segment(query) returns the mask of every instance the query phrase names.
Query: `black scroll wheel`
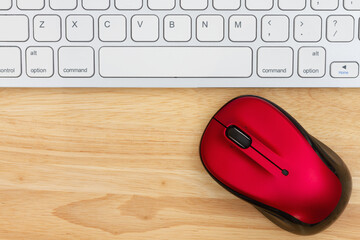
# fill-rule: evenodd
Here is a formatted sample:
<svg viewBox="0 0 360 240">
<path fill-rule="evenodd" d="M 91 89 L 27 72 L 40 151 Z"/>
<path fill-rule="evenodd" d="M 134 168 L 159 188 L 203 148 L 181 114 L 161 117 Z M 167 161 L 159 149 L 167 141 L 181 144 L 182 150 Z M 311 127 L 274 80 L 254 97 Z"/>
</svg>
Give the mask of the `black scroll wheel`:
<svg viewBox="0 0 360 240">
<path fill-rule="evenodd" d="M 252 142 L 251 138 L 238 128 L 235 126 L 231 126 L 227 128 L 226 132 L 226 136 L 236 144 L 242 148 L 245 149 L 249 148 L 251 146 Z"/>
</svg>

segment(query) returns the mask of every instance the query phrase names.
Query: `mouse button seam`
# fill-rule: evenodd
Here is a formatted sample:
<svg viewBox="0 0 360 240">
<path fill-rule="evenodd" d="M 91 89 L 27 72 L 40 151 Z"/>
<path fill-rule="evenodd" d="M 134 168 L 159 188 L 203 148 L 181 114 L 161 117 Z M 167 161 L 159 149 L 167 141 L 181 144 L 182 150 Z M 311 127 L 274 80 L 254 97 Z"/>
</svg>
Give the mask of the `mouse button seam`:
<svg viewBox="0 0 360 240">
<path fill-rule="evenodd" d="M 279 168 L 275 165 L 270 162 L 272 161 L 269 161 L 255 149 L 252 147 L 249 148 L 245 150 L 248 151 L 248 155 L 254 155 L 258 157 L 250 157 L 254 163 L 255 163 L 260 166 L 260 167 L 271 175 L 273 176 L 277 176 L 279 172 Z M 281 175 L 281 172 L 280 173 Z"/>
<path fill-rule="evenodd" d="M 215 117 L 212 118 L 226 129 L 228 127 L 224 124 L 219 120 Z"/>
</svg>

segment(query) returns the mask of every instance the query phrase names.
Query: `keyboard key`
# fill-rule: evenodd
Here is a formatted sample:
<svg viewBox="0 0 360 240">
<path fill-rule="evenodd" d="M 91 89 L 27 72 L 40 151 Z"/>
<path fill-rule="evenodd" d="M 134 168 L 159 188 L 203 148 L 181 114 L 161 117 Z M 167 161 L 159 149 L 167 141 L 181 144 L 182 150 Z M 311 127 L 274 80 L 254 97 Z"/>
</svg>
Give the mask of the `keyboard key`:
<svg viewBox="0 0 360 240">
<path fill-rule="evenodd" d="M 207 8 L 208 6 L 208 0 L 180 0 L 181 8 L 182 8 L 186 10 L 203 10 Z"/>
<path fill-rule="evenodd" d="M 20 48 L 16 47 L 0 47 L 0 78 L 15 78 L 20 76 L 21 74 L 21 52 Z"/>
<path fill-rule="evenodd" d="M 213 4 L 215 9 L 220 10 L 236 10 L 240 8 L 241 4 L 241 0 L 213 0 Z"/>
<path fill-rule="evenodd" d="M 306 5 L 306 0 L 279 0 L 279 8 L 283 10 L 301 10 L 305 9 Z"/>
<path fill-rule="evenodd" d="M 45 4 L 44 0 L 17 0 L 17 5 L 19 9 L 24 10 L 39 10 L 44 8 Z"/>
<path fill-rule="evenodd" d="M 51 77 L 54 73 L 54 56 L 53 49 L 49 47 L 29 47 L 26 51 L 26 68 L 27 74 L 29 77 L 40 78 L 47 78 Z"/>
<path fill-rule="evenodd" d="M 165 17 L 164 22 L 164 37 L 166 41 L 173 42 L 186 42 L 191 40 L 191 20 L 190 16 L 184 15 L 169 15 Z"/>
<path fill-rule="evenodd" d="M 354 38 L 354 29 L 355 21 L 353 17 L 349 15 L 350 16 L 338 16 L 334 15 L 327 18 L 327 39 L 331 42 L 349 42 L 353 40 Z"/>
<path fill-rule="evenodd" d="M 12 6 L 12 0 L 0 0 L 0 10 L 7 10 L 11 8 Z"/>
<path fill-rule="evenodd" d="M 303 77 L 304 78 L 317 78 L 322 77 L 325 75 L 326 63 L 326 53 L 324 48 L 320 47 L 302 47 L 299 51 L 299 66 L 298 70 L 299 76 Z"/>
<path fill-rule="evenodd" d="M 132 19 L 132 39 L 137 42 L 154 42 L 158 40 L 159 38 L 159 20 L 157 16 L 155 15 L 135 15 Z"/>
<path fill-rule="evenodd" d="M 0 15 L 0 27 L 1 31 L 0 38 L 0 42 L 25 42 L 29 37 L 29 19 L 24 15 Z"/>
<path fill-rule="evenodd" d="M 101 41 L 108 42 L 121 42 L 125 40 L 126 38 L 126 19 L 124 16 L 120 15 L 104 15 L 99 18 L 99 37 Z"/>
<path fill-rule="evenodd" d="M 246 7 L 250 10 L 268 10 L 272 9 L 274 4 L 274 0 L 246 0 Z"/>
<path fill-rule="evenodd" d="M 94 37 L 94 27 L 93 18 L 89 15 L 69 15 L 66 19 L 66 34 L 68 41 L 75 42 L 90 42 Z"/>
<path fill-rule="evenodd" d="M 61 77 L 68 78 L 74 77 L 85 78 L 92 77 L 94 74 L 94 50 L 90 47 L 63 47 L 59 49 L 59 74 Z"/>
<path fill-rule="evenodd" d="M 338 8 L 339 4 L 339 0 L 311 0 L 311 7 L 315 10 L 336 10 Z"/>
<path fill-rule="evenodd" d="M 269 16 L 264 16 L 262 20 L 262 39 L 267 42 L 284 42 L 288 40 L 289 38 L 289 19 L 288 17 L 284 15 L 280 16 L 272 15 L 267 15 Z"/>
<path fill-rule="evenodd" d="M 334 78 L 357 78 L 359 75 L 359 64 L 356 62 L 333 62 L 331 65 L 331 76 Z"/>
<path fill-rule="evenodd" d="M 55 10 L 72 10 L 76 8 L 77 6 L 77 0 L 50 0 L 50 7 Z"/>
<path fill-rule="evenodd" d="M 171 78 L 180 77 L 195 78 L 220 77 L 250 77 L 252 74 L 252 50 L 247 47 L 154 47 L 104 47 L 99 50 L 100 70 L 100 75 L 107 78 L 116 77 L 122 78 L 125 77 L 135 77 L 144 78 L 167 77 Z"/>
<path fill-rule="evenodd" d="M 245 16 L 239 15 L 234 15 L 230 17 L 229 22 L 229 37 L 231 41 L 238 42 L 251 42 L 256 40 L 257 33 L 257 26 L 256 28 L 257 21 L 255 17 L 256 16 L 244 15 Z"/>
<path fill-rule="evenodd" d="M 34 37 L 36 41 L 43 42 L 56 42 L 60 40 L 61 38 L 61 20 L 59 16 L 55 15 L 37 15 L 34 19 Z"/>
<path fill-rule="evenodd" d="M 360 10 L 360 0 L 344 0 L 344 8 L 348 10 Z"/>
<path fill-rule="evenodd" d="M 153 10 L 170 10 L 174 8 L 175 6 L 175 0 L 148 0 L 148 7 Z"/>
<path fill-rule="evenodd" d="M 292 48 L 288 47 L 261 47 L 258 51 L 258 75 L 263 78 L 284 78 L 291 77 L 293 73 L 293 56 L 294 54 Z"/>
<path fill-rule="evenodd" d="M 110 0 L 82 0 L 83 8 L 89 10 L 105 10 L 109 8 L 110 6 Z"/>
<path fill-rule="evenodd" d="M 117 9 L 122 10 L 137 10 L 142 8 L 143 4 L 143 0 L 115 0 L 115 5 Z"/>
<path fill-rule="evenodd" d="M 295 28 L 294 33 L 295 40 L 299 42 L 317 42 L 321 40 L 322 34 L 322 20 L 320 16 L 312 15 L 300 15 L 295 18 L 295 22 L 294 27 Z"/>
<path fill-rule="evenodd" d="M 224 36 L 224 20 L 222 16 L 220 15 L 202 15 L 197 18 L 197 39 L 201 42 L 219 42 L 223 40 Z"/>
</svg>

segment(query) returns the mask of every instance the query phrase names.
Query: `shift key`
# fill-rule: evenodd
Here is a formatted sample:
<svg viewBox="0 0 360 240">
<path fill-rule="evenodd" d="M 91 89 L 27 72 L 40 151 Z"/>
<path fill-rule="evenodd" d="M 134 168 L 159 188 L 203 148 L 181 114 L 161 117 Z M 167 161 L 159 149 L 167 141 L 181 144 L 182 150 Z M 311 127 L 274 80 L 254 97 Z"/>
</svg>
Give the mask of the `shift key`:
<svg viewBox="0 0 360 240">
<path fill-rule="evenodd" d="M 21 52 L 20 48 L 16 47 L 0 47 L 0 78 L 15 78 L 20 76 L 21 74 Z"/>
<path fill-rule="evenodd" d="M 23 15 L 0 15 L 0 42 L 25 42 L 29 37 L 29 20 L 27 16 Z"/>
</svg>

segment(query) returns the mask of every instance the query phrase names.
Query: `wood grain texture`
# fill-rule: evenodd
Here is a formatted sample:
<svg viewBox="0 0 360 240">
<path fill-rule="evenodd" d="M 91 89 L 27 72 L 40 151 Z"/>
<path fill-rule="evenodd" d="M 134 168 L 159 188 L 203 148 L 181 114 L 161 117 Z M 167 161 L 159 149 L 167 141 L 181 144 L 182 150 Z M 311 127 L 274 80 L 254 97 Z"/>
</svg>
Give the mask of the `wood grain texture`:
<svg viewBox="0 0 360 240">
<path fill-rule="evenodd" d="M 360 89 L 148 89 L 2 89 L 0 96 L 0 239 L 25 239 L 29 240 L 68 239 L 90 240 L 103 239 L 204 239 L 208 240 L 269 239 L 359 239 L 360 230 Z M 288 111 L 311 133 L 336 151 L 348 165 L 353 177 L 353 193 L 348 208 L 334 225 L 322 233 L 311 237 L 296 236 L 281 230 L 248 204 L 231 195 L 211 179 L 201 164 L 198 151 L 201 135 L 211 117 L 228 100 L 243 94 L 256 94 L 272 100 Z"/>
</svg>

